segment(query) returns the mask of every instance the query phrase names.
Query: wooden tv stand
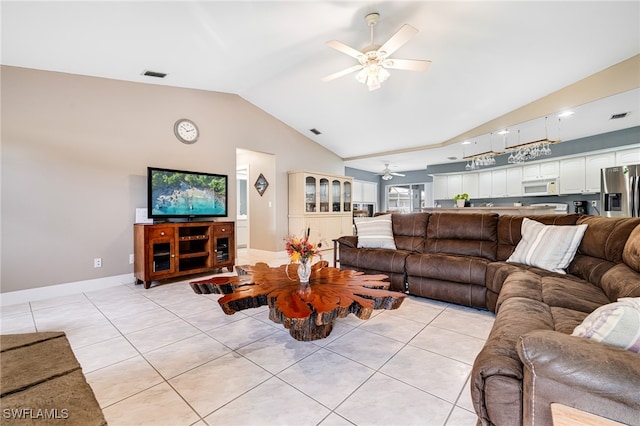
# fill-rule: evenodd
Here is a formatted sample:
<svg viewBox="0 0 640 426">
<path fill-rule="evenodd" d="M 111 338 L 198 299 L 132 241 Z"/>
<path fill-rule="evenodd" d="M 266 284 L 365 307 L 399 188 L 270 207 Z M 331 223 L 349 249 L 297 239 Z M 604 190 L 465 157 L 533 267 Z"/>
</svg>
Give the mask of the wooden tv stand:
<svg viewBox="0 0 640 426">
<path fill-rule="evenodd" d="M 143 283 L 146 290 L 153 281 L 168 279 L 185 275 L 203 273 L 219 270 L 226 267 L 229 272 L 233 272 L 235 257 L 234 222 L 187 222 L 183 223 L 134 224 L 134 274 L 137 284 Z"/>
</svg>

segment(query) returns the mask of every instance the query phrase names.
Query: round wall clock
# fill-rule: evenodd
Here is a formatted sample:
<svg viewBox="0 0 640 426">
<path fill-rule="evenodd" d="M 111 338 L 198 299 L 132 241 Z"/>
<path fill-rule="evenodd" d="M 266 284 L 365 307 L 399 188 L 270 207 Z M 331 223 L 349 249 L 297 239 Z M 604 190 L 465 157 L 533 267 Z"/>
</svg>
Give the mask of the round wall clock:
<svg viewBox="0 0 640 426">
<path fill-rule="evenodd" d="M 182 142 L 186 144 L 191 144 L 195 143 L 198 139 L 199 135 L 199 131 L 196 125 L 193 121 L 186 119 L 180 119 L 175 122 L 174 128 L 174 132 L 176 137 Z"/>
</svg>

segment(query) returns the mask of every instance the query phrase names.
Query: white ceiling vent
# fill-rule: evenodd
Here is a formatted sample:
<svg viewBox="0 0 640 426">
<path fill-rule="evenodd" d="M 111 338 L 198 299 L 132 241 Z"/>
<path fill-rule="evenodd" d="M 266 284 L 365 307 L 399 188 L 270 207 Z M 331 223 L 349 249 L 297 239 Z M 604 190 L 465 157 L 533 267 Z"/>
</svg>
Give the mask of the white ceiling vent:
<svg viewBox="0 0 640 426">
<path fill-rule="evenodd" d="M 620 113 L 611 115 L 610 119 L 612 120 L 619 119 L 627 117 L 630 113 L 628 112 L 623 112 L 625 113 Z"/>
<path fill-rule="evenodd" d="M 158 72 L 154 71 L 147 70 L 143 71 L 142 75 L 147 76 L 159 78 L 165 78 L 167 75 L 167 73 Z"/>
</svg>

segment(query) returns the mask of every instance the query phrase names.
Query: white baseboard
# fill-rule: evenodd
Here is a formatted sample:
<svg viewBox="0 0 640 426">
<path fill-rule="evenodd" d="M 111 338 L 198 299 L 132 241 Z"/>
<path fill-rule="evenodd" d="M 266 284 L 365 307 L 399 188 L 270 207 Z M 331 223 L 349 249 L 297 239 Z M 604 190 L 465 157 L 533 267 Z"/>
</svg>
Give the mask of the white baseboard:
<svg viewBox="0 0 640 426">
<path fill-rule="evenodd" d="M 135 280 L 133 274 L 125 274 L 123 275 L 73 282 L 10 292 L 0 293 L 0 306 L 11 305 L 75 294 L 91 291 L 104 289 L 131 283 Z"/>
</svg>

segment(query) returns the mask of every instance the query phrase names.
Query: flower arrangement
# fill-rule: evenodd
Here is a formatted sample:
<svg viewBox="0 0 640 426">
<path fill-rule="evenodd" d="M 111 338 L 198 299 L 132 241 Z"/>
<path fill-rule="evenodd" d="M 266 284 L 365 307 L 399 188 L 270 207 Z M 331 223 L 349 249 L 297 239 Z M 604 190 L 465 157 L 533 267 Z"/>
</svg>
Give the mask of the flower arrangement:
<svg viewBox="0 0 640 426">
<path fill-rule="evenodd" d="M 310 228 L 308 228 L 302 238 L 294 236 L 288 236 L 285 238 L 286 246 L 286 250 L 292 263 L 303 262 L 301 263 L 311 262 L 314 256 L 317 255 L 321 257 L 320 249 L 323 244 L 319 243 L 315 245 L 309 242 Z"/>
</svg>

